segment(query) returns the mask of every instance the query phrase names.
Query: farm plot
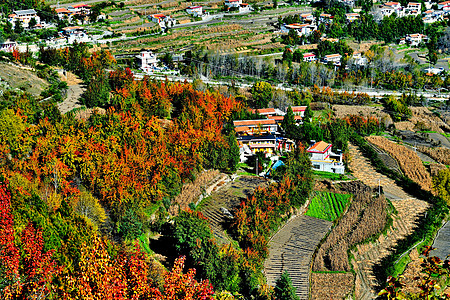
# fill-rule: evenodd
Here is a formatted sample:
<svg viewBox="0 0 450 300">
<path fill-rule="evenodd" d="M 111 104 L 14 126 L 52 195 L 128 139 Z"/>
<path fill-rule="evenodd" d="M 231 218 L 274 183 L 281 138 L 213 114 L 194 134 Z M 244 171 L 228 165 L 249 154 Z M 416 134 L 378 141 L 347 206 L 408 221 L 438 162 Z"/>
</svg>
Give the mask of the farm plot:
<svg viewBox="0 0 450 300">
<path fill-rule="evenodd" d="M 442 147 L 438 147 L 434 148 L 421 146 L 417 148 L 419 151 L 424 153 L 426 154 L 438 162 L 446 165 L 450 165 L 450 149 L 448 148 Z"/>
<path fill-rule="evenodd" d="M 384 137 L 378 136 L 370 136 L 366 137 L 367 141 L 375 145 L 384 151 L 385 151 L 397 160 L 402 170 L 406 176 L 421 186 L 424 190 L 431 191 L 432 187 L 432 182 L 430 174 L 426 170 L 417 154 L 413 151 L 403 146 L 390 141 Z"/>
<path fill-rule="evenodd" d="M 381 186 L 386 197 L 392 200 L 404 199 L 413 198 L 396 184 L 395 181 L 382 174 L 377 172 L 366 157 L 363 156 L 361 152 L 355 145 L 349 144 L 349 147 L 351 159 L 349 165 L 349 167 L 355 177 L 360 180 L 365 184 L 372 187 L 376 187 Z"/>
<path fill-rule="evenodd" d="M 383 230 L 386 224 L 387 218 L 387 202 L 384 196 L 373 196 L 373 190 L 369 187 L 360 182 L 340 183 L 342 189 L 353 194 L 354 198 L 346 212 L 321 245 L 317 251 L 313 266 L 313 270 L 317 272 L 338 271 L 348 272 L 351 268 L 348 259 L 348 251 L 352 246 L 362 242 Z"/>
<path fill-rule="evenodd" d="M 224 185 L 216 191 L 211 193 L 211 196 L 204 199 L 198 208 L 208 220 L 210 224 L 216 239 L 219 244 L 229 242 L 228 236 L 226 234 L 223 226 L 229 219 L 233 217 L 232 213 L 236 207 L 238 207 L 240 203 L 253 193 L 254 189 L 259 186 L 264 186 L 268 184 L 268 181 L 260 177 L 248 176 L 242 176 L 225 184 L 223 182 L 219 182 L 217 186 Z"/>
<path fill-rule="evenodd" d="M 333 221 L 337 219 L 345 209 L 350 200 L 351 195 L 347 194 L 339 194 L 327 192 L 316 192 L 317 194 L 311 201 L 308 208 L 306 215 L 309 216 L 329 221 Z"/>
<path fill-rule="evenodd" d="M 354 280 L 354 274 L 350 273 L 311 273 L 311 299 L 320 299 L 339 300 L 343 299 L 351 293 L 353 288 Z"/>
<path fill-rule="evenodd" d="M 309 281 L 311 259 L 316 246 L 328 231 L 332 224 L 331 222 L 303 215 L 292 219 L 274 235 L 269 244 L 269 255 L 264 264 L 264 271 L 268 285 L 275 286 L 277 280 L 285 270 L 288 272 L 292 280 L 293 285 L 296 289 L 296 292 L 300 299 L 308 299 Z"/>
</svg>

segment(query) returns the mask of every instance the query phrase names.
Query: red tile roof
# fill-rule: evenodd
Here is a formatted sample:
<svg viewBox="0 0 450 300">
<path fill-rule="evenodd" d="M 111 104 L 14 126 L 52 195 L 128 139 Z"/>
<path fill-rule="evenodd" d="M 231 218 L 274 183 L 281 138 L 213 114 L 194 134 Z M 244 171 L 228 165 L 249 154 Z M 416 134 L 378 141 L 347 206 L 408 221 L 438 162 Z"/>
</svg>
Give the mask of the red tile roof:
<svg viewBox="0 0 450 300">
<path fill-rule="evenodd" d="M 322 141 L 318 142 L 317 141 L 314 145 L 307 149 L 307 152 L 321 153 L 325 153 L 332 145 Z"/>
</svg>

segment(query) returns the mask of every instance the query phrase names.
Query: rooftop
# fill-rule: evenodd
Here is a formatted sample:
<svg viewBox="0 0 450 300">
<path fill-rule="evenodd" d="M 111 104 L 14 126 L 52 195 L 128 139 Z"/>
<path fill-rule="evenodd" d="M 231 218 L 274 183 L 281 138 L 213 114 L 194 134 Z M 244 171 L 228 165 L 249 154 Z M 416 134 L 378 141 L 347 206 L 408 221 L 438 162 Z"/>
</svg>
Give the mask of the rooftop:
<svg viewBox="0 0 450 300">
<path fill-rule="evenodd" d="M 234 126 L 236 127 L 240 126 L 259 125 L 259 124 L 264 125 L 276 125 L 275 120 L 271 119 L 261 119 L 257 120 L 247 120 L 233 121 Z"/>
<path fill-rule="evenodd" d="M 19 15 L 23 15 L 36 14 L 37 12 L 33 9 L 29 9 L 27 10 L 20 10 L 14 11 L 14 14 Z"/>
<path fill-rule="evenodd" d="M 329 144 L 323 141 L 319 141 L 321 142 L 317 142 L 312 146 L 307 149 L 308 152 L 323 153 L 327 151 L 332 145 L 333 144 Z"/>
</svg>

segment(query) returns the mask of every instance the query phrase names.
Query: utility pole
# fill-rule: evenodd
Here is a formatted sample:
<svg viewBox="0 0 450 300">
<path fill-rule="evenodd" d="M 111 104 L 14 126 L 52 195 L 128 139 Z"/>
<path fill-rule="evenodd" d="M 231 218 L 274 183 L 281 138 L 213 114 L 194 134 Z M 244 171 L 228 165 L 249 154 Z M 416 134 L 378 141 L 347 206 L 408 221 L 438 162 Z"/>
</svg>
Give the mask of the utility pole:
<svg viewBox="0 0 450 300">
<path fill-rule="evenodd" d="M 378 193 L 380 197 L 381 195 L 381 178 L 379 178 L 378 182 L 379 180 L 379 184 Z"/>
</svg>

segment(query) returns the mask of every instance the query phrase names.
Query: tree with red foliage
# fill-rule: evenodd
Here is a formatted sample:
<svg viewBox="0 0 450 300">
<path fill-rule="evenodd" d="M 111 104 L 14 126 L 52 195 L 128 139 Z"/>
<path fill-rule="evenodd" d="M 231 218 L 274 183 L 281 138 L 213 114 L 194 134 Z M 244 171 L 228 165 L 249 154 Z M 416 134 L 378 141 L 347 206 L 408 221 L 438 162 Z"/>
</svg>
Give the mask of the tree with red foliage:
<svg viewBox="0 0 450 300">
<path fill-rule="evenodd" d="M 34 229 L 31 223 L 22 231 L 20 238 L 22 246 L 22 252 L 15 242 L 14 238 L 15 232 L 14 227 L 14 222 L 11 212 L 10 203 L 11 197 L 5 185 L 3 183 L 0 187 L 0 291 L 4 298 L 2 299 L 40 299 L 45 298 L 54 293 L 55 288 L 52 283 L 53 279 L 61 272 L 62 268 L 56 265 L 52 258 L 54 250 L 47 251 L 43 251 L 43 246 L 42 231 Z"/>
</svg>

